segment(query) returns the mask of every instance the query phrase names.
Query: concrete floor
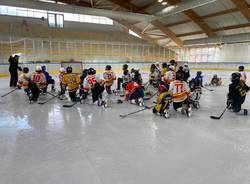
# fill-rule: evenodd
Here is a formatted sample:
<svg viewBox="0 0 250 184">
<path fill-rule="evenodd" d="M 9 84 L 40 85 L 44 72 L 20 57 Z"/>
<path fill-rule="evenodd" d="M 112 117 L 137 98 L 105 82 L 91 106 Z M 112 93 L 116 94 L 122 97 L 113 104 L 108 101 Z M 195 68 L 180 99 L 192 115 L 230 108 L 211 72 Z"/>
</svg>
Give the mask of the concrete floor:
<svg viewBox="0 0 250 184">
<path fill-rule="evenodd" d="M 182 115 L 172 113 L 171 118 L 167 120 L 152 114 L 150 110 L 131 116 L 125 119 L 120 119 L 119 114 L 123 114 L 139 109 L 135 106 L 126 104 L 113 104 L 111 108 L 105 109 L 91 105 L 79 105 L 68 109 L 61 107 L 68 102 L 56 100 L 44 105 L 35 104 L 29 105 L 25 100 L 23 92 L 19 91 L 0 100 L 0 184 L 137 184 L 250 184 L 250 117 L 236 115 L 227 111 L 221 120 L 211 120 L 208 116 L 220 114 L 225 106 L 228 79 L 230 74 L 226 72 L 220 72 L 223 76 L 225 85 L 214 89 L 214 93 L 204 90 L 201 102 L 201 109 L 193 111 L 193 116 L 189 119 Z M 7 78 L 0 78 L 0 95 L 9 90 Z M 244 107 L 250 109 L 250 93 Z M 207 72 L 206 76 L 213 74 L 215 72 Z M 150 105 L 151 101 L 146 103 Z"/>
</svg>

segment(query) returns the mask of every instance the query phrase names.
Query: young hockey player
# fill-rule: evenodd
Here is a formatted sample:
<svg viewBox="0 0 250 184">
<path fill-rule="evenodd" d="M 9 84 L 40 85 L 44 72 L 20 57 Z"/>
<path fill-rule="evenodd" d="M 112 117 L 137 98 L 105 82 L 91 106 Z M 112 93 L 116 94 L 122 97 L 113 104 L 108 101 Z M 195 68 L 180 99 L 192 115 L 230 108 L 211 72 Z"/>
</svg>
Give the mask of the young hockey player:
<svg viewBox="0 0 250 184">
<path fill-rule="evenodd" d="M 105 88 L 108 94 L 112 94 L 112 92 L 111 88 L 113 84 L 116 79 L 116 76 L 112 70 L 111 72 L 112 67 L 109 65 L 107 65 L 106 68 L 106 70 L 104 74 L 103 73 L 103 77 L 105 81 Z"/>
<path fill-rule="evenodd" d="M 79 94 L 82 99 L 86 99 L 88 95 L 88 92 L 84 92 L 83 87 L 84 80 L 88 75 L 88 69 L 84 69 L 81 76 L 80 77 L 81 80 L 80 85 Z"/>
<path fill-rule="evenodd" d="M 197 71 L 197 74 L 195 78 L 194 79 L 197 84 L 202 87 L 203 87 L 203 79 L 202 72 L 201 71 Z"/>
<path fill-rule="evenodd" d="M 36 84 L 38 88 L 44 92 L 46 91 L 47 84 L 46 82 L 46 78 L 43 72 L 42 71 L 42 67 L 40 66 L 36 66 L 36 69 L 34 73 L 32 73 L 31 80 L 32 82 Z"/>
<path fill-rule="evenodd" d="M 169 68 L 169 72 L 168 70 L 162 78 L 162 80 L 165 84 L 165 85 L 167 88 L 168 89 L 171 82 L 175 80 L 175 77 L 176 73 L 174 71 L 174 66 L 170 65 Z"/>
<path fill-rule="evenodd" d="M 76 93 L 79 88 L 79 85 L 81 81 L 80 82 L 80 78 L 76 73 L 72 73 L 73 71 L 71 70 L 73 70 L 71 66 L 68 66 L 66 69 L 66 75 L 65 73 L 62 77 L 62 87 L 63 91 L 66 91 L 66 89 L 68 90 L 70 99 L 72 100 L 70 101 L 77 102 L 77 98 Z"/>
<path fill-rule="evenodd" d="M 229 86 L 229 90 L 227 103 L 227 107 L 230 109 L 232 109 L 232 111 L 237 113 L 241 111 L 241 107 L 244 102 L 246 97 L 246 93 L 249 91 L 249 87 L 242 81 L 240 80 L 241 76 L 241 74 L 239 73 L 233 73 L 231 76 L 231 83 Z M 245 108 L 243 114 L 246 115 L 248 114 L 248 112 Z"/>
<path fill-rule="evenodd" d="M 123 88 L 124 88 L 124 90 L 126 85 L 129 81 L 130 83 L 131 77 L 130 73 L 128 69 L 128 65 L 126 64 L 124 64 L 122 68 L 123 70 L 123 74 L 121 78 L 118 78 L 117 83 L 117 87 L 116 91 L 119 92 L 121 89 L 121 84 Z"/>
<path fill-rule="evenodd" d="M 49 84 L 53 85 L 51 87 L 51 91 L 55 91 L 55 81 L 46 70 L 46 66 L 42 66 L 42 71 L 45 76 L 46 80 L 46 82 L 47 86 L 46 85 L 46 89 L 45 93 L 47 91 L 47 87 Z"/>
<path fill-rule="evenodd" d="M 222 85 L 222 81 L 221 78 L 218 78 L 217 74 L 214 74 L 212 79 L 211 80 L 210 85 L 215 86 L 221 86 Z"/>
<path fill-rule="evenodd" d="M 163 77 L 166 73 L 168 71 L 168 67 L 167 63 L 163 62 L 165 63 L 162 63 L 162 68 L 160 72 L 161 77 Z"/>
<path fill-rule="evenodd" d="M 172 93 L 165 88 L 165 91 L 163 88 L 160 94 L 157 98 L 156 104 L 157 103 L 153 109 L 153 113 L 155 114 L 159 113 L 162 116 L 166 118 L 169 118 L 169 109 L 170 105 L 172 102 Z"/>
<path fill-rule="evenodd" d="M 245 70 L 244 66 L 239 66 L 238 69 L 239 73 L 240 71 L 241 76 L 240 80 L 245 83 L 246 83 L 247 79 L 247 75 L 245 71 L 243 70 Z"/>
<path fill-rule="evenodd" d="M 142 106 L 144 105 L 143 100 L 144 95 L 144 91 L 142 87 L 139 83 L 137 78 L 134 78 L 133 80 L 126 85 L 125 94 L 125 99 L 126 101 L 130 101 L 130 103 L 140 105 L 138 106 Z"/>
<path fill-rule="evenodd" d="M 132 70 L 134 70 L 133 74 L 135 75 L 132 76 L 132 80 L 137 82 L 141 87 L 143 83 L 142 75 L 141 77 L 140 69 L 139 68 L 135 68 Z"/>
<path fill-rule="evenodd" d="M 186 62 L 183 66 L 184 76 L 184 81 L 187 82 L 190 76 L 190 71 L 189 67 L 187 63 Z"/>
<path fill-rule="evenodd" d="M 58 75 L 60 86 L 60 90 L 59 95 L 63 95 L 64 97 L 65 91 L 63 87 L 62 80 L 63 76 L 67 73 L 66 72 L 65 68 L 61 67 L 59 70 L 59 75 Z"/>
<path fill-rule="evenodd" d="M 155 64 L 152 64 L 150 68 L 149 83 L 151 85 L 156 88 L 157 88 L 161 79 L 160 75 L 160 71 L 158 69 Z"/>
<path fill-rule="evenodd" d="M 187 113 L 185 114 L 189 117 L 191 117 L 191 106 L 189 102 L 188 97 L 190 93 L 190 90 L 187 83 L 184 81 L 184 77 L 182 73 L 177 73 L 176 76 L 176 80 L 172 81 L 170 84 L 169 91 L 171 91 L 173 95 L 173 105 L 175 110 L 177 111 L 178 108 L 182 108 L 182 113 Z"/>
<path fill-rule="evenodd" d="M 90 91 L 91 89 L 92 95 L 92 101 L 93 103 L 98 105 L 99 106 L 107 107 L 107 104 L 105 100 L 103 99 L 102 94 L 104 90 L 103 81 L 99 79 L 96 75 L 96 70 L 93 68 L 89 68 L 88 72 L 88 76 L 84 79 L 83 88 L 85 93 Z"/>
</svg>

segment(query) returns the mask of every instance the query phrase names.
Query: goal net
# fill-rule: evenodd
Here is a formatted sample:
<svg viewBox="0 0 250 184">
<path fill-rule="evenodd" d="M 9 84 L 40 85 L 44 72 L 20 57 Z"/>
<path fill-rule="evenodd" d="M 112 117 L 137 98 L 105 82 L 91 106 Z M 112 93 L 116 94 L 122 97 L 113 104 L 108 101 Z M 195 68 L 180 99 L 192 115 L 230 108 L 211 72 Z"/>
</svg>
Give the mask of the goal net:
<svg viewBox="0 0 250 184">
<path fill-rule="evenodd" d="M 83 66 L 82 62 L 78 61 L 68 61 L 66 62 L 61 62 L 61 67 L 65 68 L 65 69 L 69 66 L 71 66 L 73 70 L 73 73 L 76 73 L 81 74 L 83 70 Z"/>
</svg>

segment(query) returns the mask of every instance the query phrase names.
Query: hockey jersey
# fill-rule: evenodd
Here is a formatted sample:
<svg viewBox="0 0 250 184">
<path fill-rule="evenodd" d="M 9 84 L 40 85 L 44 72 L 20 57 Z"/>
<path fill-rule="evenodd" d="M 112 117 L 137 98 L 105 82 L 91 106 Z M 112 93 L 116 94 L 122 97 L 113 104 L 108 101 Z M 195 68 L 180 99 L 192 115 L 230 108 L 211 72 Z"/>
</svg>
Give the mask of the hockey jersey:
<svg viewBox="0 0 250 184">
<path fill-rule="evenodd" d="M 116 80 L 116 74 L 115 76 L 114 72 L 110 71 L 106 71 L 103 75 L 103 77 L 105 81 L 106 86 L 110 86 L 113 85 L 114 80 Z"/>
<path fill-rule="evenodd" d="M 170 83 L 169 91 L 171 91 L 173 95 L 173 102 L 181 102 L 185 100 L 186 100 L 190 93 L 190 89 L 187 83 L 183 81 L 175 80 Z"/>
<path fill-rule="evenodd" d="M 18 86 L 22 87 L 23 89 L 27 89 L 29 84 L 29 82 L 31 79 L 31 74 L 27 73 L 23 73 L 23 75 L 22 73 L 18 81 Z"/>
<path fill-rule="evenodd" d="M 83 88 L 85 92 L 87 92 L 92 89 L 94 88 L 95 84 L 101 82 L 99 78 L 95 75 L 88 75 L 84 80 L 83 84 Z"/>
<path fill-rule="evenodd" d="M 246 83 L 247 77 L 247 76 L 246 72 L 242 71 L 244 72 L 240 72 L 241 76 L 240 80 L 244 82 L 245 83 Z"/>
<path fill-rule="evenodd" d="M 132 81 L 130 82 L 126 85 L 125 92 L 125 99 L 128 100 L 131 93 L 132 94 L 136 88 L 141 88 L 141 86 L 136 82 Z"/>
<path fill-rule="evenodd" d="M 44 74 L 45 73 L 38 72 L 34 72 L 31 76 L 31 81 L 35 83 L 36 83 L 37 87 L 41 89 L 42 89 L 46 88 L 47 84 L 46 83 L 46 78 Z"/>
<path fill-rule="evenodd" d="M 80 78 L 77 74 L 73 73 L 67 73 L 63 75 L 62 78 L 62 84 L 65 89 L 66 89 L 66 86 L 69 92 L 73 92 L 77 90 L 78 90 L 80 82 L 81 82 Z"/>
</svg>

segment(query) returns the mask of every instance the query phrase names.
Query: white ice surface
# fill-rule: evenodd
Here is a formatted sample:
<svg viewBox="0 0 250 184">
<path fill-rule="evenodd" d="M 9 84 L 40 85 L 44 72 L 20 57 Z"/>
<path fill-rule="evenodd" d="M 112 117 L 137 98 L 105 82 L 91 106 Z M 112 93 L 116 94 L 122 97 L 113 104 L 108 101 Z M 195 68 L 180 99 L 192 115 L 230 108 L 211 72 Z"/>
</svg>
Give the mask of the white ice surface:
<svg viewBox="0 0 250 184">
<path fill-rule="evenodd" d="M 193 117 L 188 118 L 180 114 L 171 114 L 171 118 L 167 120 L 153 114 L 148 110 L 124 119 L 119 118 L 119 114 L 123 114 L 139 109 L 135 106 L 126 104 L 113 104 L 111 108 L 105 109 L 91 105 L 77 105 L 73 108 L 66 109 L 61 106 L 68 101 L 55 100 L 45 105 L 34 104 L 30 105 L 25 100 L 23 91 L 19 91 L 4 98 L 0 98 L 0 184 L 168 184 L 250 184 L 250 118 L 245 116 L 237 115 L 227 111 L 221 120 L 210 120 L 209 115 L 219 115 L 225 106 L 228 80 L 224 81 L 224 86 L 215 88 L 213 93 L 204 90 L 201 102 L 201 109 L 193 111 Z M 0 95 L 9 91 L 7 78 L 0 78 Z M 250 109 L 250 93 L 244 107 Z M 223 78 L 229 78 L 229 72 L 222 72 Z M 214 72 L 206 72 L 211 76 Z"/>
</svg>

